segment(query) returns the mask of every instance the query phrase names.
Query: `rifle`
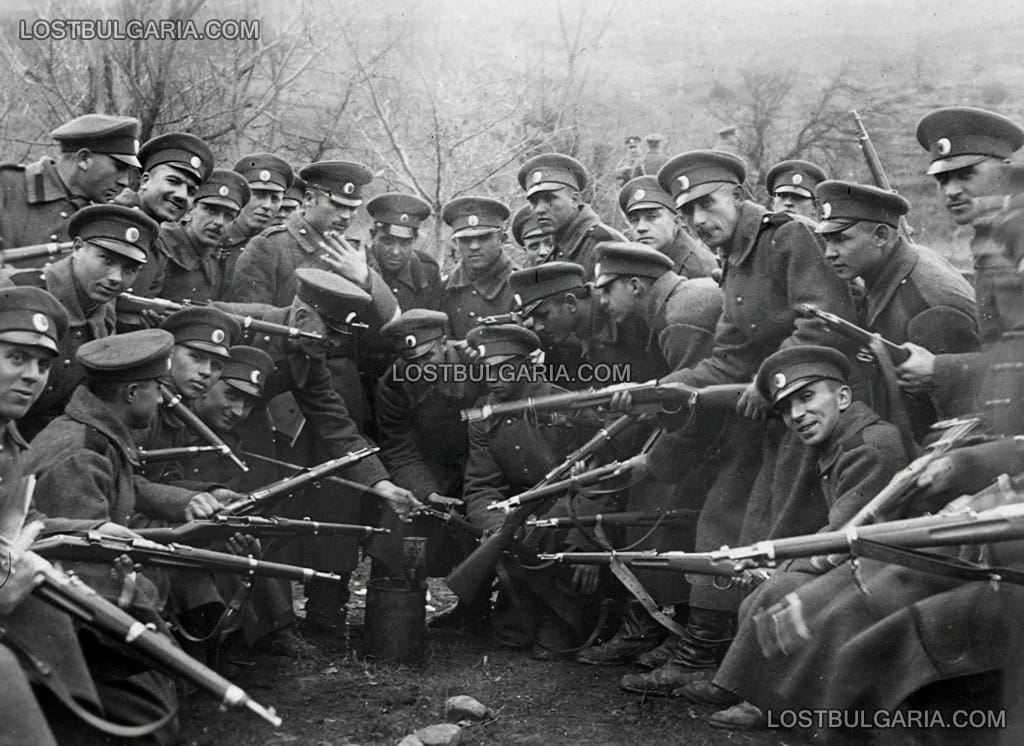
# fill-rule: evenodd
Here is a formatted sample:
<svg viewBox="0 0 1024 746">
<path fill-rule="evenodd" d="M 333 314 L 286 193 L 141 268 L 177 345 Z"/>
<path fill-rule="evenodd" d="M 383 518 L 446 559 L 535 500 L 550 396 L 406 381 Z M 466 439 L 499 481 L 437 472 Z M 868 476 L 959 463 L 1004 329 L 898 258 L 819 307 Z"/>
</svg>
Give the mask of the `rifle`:
<svg viewBox="0 0 1024 746">
<path fill-rule="evenodd" d="M 39 584 L 34 590 L 35 594 L 65 613 L 115 641 L 125 644 L 145 658 L 212 694 L 220 701 L 223 707 L 246 708 L 276 727 L 283 722 L 274 710 L 257 703 L 243 690 L 187 654 L 168 639 L 100 596 L 78 578 L 56 570 L 49 562 L 30 552 L 24 556 L 31 561 L 33 573 Z"/>
<path fill-rule="evenodd" d="M 868 347 L 874 339 L 878 338 L 895 366 L 902 364 L 909 358 L 910 353 L 902 347 L 835 314 L 823 310 L 812 304 L 803 303 L 796 307 L 797 313 L 804 317 L 819 319 L 832 329 L 863 347 Z"/>
<path fill-rule="evenodd" d="M 0 251 L 0 258 L 3 264 L 46 257 L 54 257 L 71 252 L 74 246 L 74 240 L 62 242 L 54 242 L 17 247 Z"/>
<path fill-rule="evenodd" d="M 594 407 L 608 404 L 614 395 L 623 392 L 630 393 L 634 404 L 661 403 L 671 403 L 691 408 L 702 406 L 715 409 L 734 408 L 747 385 L 742 384 L 725 384 L 696 388 L 680 382 L 659 383 L 656 379 L 643 383 L 625 383 L 584 391 L 560 393 L 514 401 L 486 404 L 482 407 L 462 410 L 461 420 L 471 422 L 528 411 L 541 412 L 560 411 Z"/>
<path fill-rule="evenodd" d="M 614 558 L 626 564 L 640 567 L 721 576 L 737 576 L 750 569 L 775 567 L 779 561 L 799 558 L 855 553 L 858 541 L 867 541 L 905 548 L 931 548 L 1012 541 L 1024 539 L 1024 503 L 1016 502 L 977 512 L 969 510 L 899 520 L 853 528 L 775 539 L 735 548 L 724 547 L 716 551 L 700 553 L 643 551 L 539 554 L 538 559 L 573 564 L 607 565 Z"/>
<path fill-rule="evenodd" d="M 506 313 L 479 317 L 475 320 L 478 325 L 522 324 L 522 315 L 517 312 L 513 311 Z"/>
<path fill-rule="evenodd" d="M 243 315 L 225 311 L 230 316 L 238 322 L 246 333 L 250 332 L 267 336 L 283 337 L 292 340 L 303 339 L 322 341 L 324 337 L 321 333 L 302 330 L 297 328 L 262 320 L 249 315 Z M 118 297 L 117 310 L 132 313 L 139 313 L 146 310 L 162 313 L 176 312 L 188 306 L 198 306 L 209 305 L 209 302 L 191 301 L 176 302 L 161 298 L 148 298 L 125 292 Z"/>
<path fill-rule="evenodd" d="M 215 515 L 211 518 L 193 520 L 175 527 L 162 527 L 138 529 L 136 533 L 148 540 L 162 544 L 177 543 L 193 545 L 228 539 L 238 532 L 252 535 L 258 538 L 309 536 L 356 536 L 369 537 L 375 534 L 389 534 L 390 529 L 361 525 L 316 522 L 306 519 L 298 520 L 278 517 L 242 516 Z"/>
<path fill-rule="evenodd" d="M 856 136 L 874 183 L 878 188 L 896 193 L 884 171 L 883 166 L 867 130 L 857 111 L 852 109 L 850 113 L 855 123 Z M 900 237 L 909 243 L 913 242 L 911 238 L 912 231 L 904 215 L 899 217 L 898 230 Z"/>
<path fill-rule="evenodd" d="M 125 554 L 135 563 L 149 566 L 233 574 L 250 574 L 301 582 L 320 580 L 341 581 L 342 577 L 332 573 L 321 572 L 308 568 L 255 559 L 178 544 L 162 544 L 142 538 L 132 539 L 104 535 L 97 532 L 85 532 L 81 534 L 59 534 L 38 540 L 30 548 L 42 557 L 70 561 L 103 562 L 112 561 Z"/>
<path fill-rule="evenodd" d="M 695 520 L 701 511 L 679 509 L 675 510 L 649 512 L 639 511 L 629 511 L 573 517 L 562 517 L 527 520 L 525 525 L 529 527 L 544 528 L 573 528 L 577 526 L 589 527 L 602 526 L 648 526 L 658 524 L 673 525 Z"/>
<path fill-rule="evenodd" d="M 151 463 L 166 460 L 171 460 L 183 456 L 192 456 L 204 453 L 220 452 L 220 447 L 213 445 L 207 445 L 205 446 L 191 446 L 156 449 L 150 450 L 138 449 L 137 452 L 139 459 L 142 463 Z"/>
<path fill-rule="evenodd" d="M 873 498 L 866 504 L 845 524 L 846 529 L 878 521 L 885 509 L 895 506 L 901 508 L 903 503 L 915 489 L 916 482 L 927 466 L 954 448 L 962 444 L 969 434 L 981 425 L 981 421 L 978 417 L 942 421 L 932 426 L 932 430 L 944 430 L 943 436 L 926 446 L 923 453 L 894 475 L 888 484 Z"/>
<path fill-rule="evenodd" d="M 516 553 L 522 555 L 522 551 L 533 554 L 515 540 L 516 534 L 529 516 L 539 509 L 537 501 L 569 488 L 571 479 L 559 482 L 559 488 L 550 490 L 547 496 L 536 494 L 547 485 L 553 483 L 570 470 L 575 463 L 587 457 L 609 442 L 632 423 L 635 418 L 631 415 L 623 415 L 606 428 L 602 429 L 550 471 L 538 485 L 523 495 L 533 493 L 537 500 L 529 499 L 524 503 L 515 503 L 520 506 L 507 517 L 501 526 L 482 543 L 445 578 L 445 582 L 451 591 L 465 601 L 472 599 L 491 578 L 492 570 L 507 549 L 517 547 Z M 617 468 L 625 470 L 624 465 L 616 462 Z"/>
<path fill-rule="evenodd" d="M 350 466 L 380 451 L 379 446 L 368 446 L 340 457 L 323 462 L 299 474 L 281 479 L 250 493 L 244 497 L 217 510 L 217 516 L 238 516 L 252 513 L 269 505 L 274 501 L 309 483 L 316 481 L 330 473 Z"/>
<path fill-rule="evenodd" d="M 182 402 L 182 397 L 172 392 L 162 381 L 159 386 L 164 405 L 174 413 L 192 431 L 208 444 L 215 447 L 221 455 L 229 459 L 243 472 L 248 472 L 249 468 L 213 430 Z"/>
</svg>

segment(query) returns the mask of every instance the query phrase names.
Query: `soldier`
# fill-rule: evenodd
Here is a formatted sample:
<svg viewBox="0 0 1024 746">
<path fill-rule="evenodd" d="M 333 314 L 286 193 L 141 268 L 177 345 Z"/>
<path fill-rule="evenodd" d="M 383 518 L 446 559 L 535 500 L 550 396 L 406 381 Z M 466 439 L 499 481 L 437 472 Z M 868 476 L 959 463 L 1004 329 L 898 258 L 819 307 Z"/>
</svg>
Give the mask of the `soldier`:
<svg viewBox="0 0 1024 746">
<path fill-rule="evenodd" d="M 87 113 L 51 131 L 51 137 L 61 145 L 60 161 L 47 157 L 28 165 L 0 164 L 0 240 L 5 248 L 68 240 L 67 222 L 77 210 L 88 205 L 107 203 L 132 184 L 135 170 L 139 168 L 138 147 L 139 124 L 138 119 Z"/>
<path fill-rule="evenodd" d="M 908 212 L 910 205 L 903 197 L 876 187 L 837 181 L 824 181 L 815 192 L 825 217 L 816 230 L 826 241 L 825 257 L 840 278 L 849 282 L 859 278 L 864 281 L 865 297 L 860 305 L 859 324 L 898 345 L 910 341 L 935 353 L 962 353 L 977 350 L 980 344 L 973 292 L 968 282 L 950 265 L 925 246 L 904 242 L 897 229 L 900 217 Z M 902 400 L 906 410 L 899 419 L 907 419 L 915 439 L 923 436 L 937 416 L 928 394 L 903 392 Z M 888 392 L 884 381 L 896 379 L 894 374 L 884 376 L 870 375 L 871 407 L 887 420 L 898 424 L 896 400 L 901 391 Z M 887 357 L 881 363 L 891 369 L 891 362 Z"/>
<path fill-rule="evenodd" d="M 583 165 L 575 159 L 558 153 L 547 153 L 530 158 L 519 170 L 518 181 L 534 211 L 541 229 L 551 232 L 555 248 L 548 260 L 570 261 L 584 266 L 588 280 L 593 278 L 595 244 L 605 241 L 624 241 L 622 234 L 602 222 L 590 205 L 583 201 L 582 193 L 589 184 L 589 175 Z"/>
<path fill-rule="evenodd" d="M 233 171 L 216 168 L 196 192 L 194 203 L 187 222 L 166 222 L 161 224 L 158 248 L 165 254 L 166 268 L 161 297 L 174 301 L 204 302 L 221 299 L 229 279 L 224 276 L 225 262 L 220 260 L 218 249 L 225 237 L 225 232 L 249 201 L 250 189 L 244 178 Z"/>
<path fill-rule="evenodd" d="M 369 251 L 373 263 L 394 295 L 401 310 L 405 311 L 415 308 L 437 309 L 441 284 L 440 271 L 436 259 L 428 253 L 415 248 L 421 224 L 431 216 L 430 204 L 415 196 L 398 193 L 384 193 L 367 202 L 366 209 L 374 223 L 371 232 L 371 243 Z"/>
<path fill-rule="evenodd" d="M 281 212 L 287 196 L 291 192 L 289 200 L 301 202 L 304 195 L 305 185 L 296 177 L 292 168 L 286 161 L 270 153 L 258 153 L 244 156 L 235 163 L 232 169 L 247 181 L 250 191 L 250 200 L 245 204 L 237 217 L 228 227 L 222 239 L 218 259 L 221 264 L 224 281 L 223 293 L 226 293 L 233 278 L 239 255 L 250 240 L 272 225 L 282 225 L 285 215 Z"/>
<path fill-rule="evenodd" d="M 640 136 L 636 135 L 630 135 L 623 139 L 627 150 L 615 168 L 615 177 L 621 187 L 635 176 L 642 158 L 639 148 L 639 144 L 641 140 Z"/>
<path fill-rule="evenodd" d="M 464 339 L 469 330 L 476 326 L 478 317 L 507 313 L 514 305 L 513 293 L 509 286 L 509 276 L 515 268 L 504 250 L 505 225 L 510 213 L 508 207 L 499 201 L 485 197 L 459 197 L 445 205 L 441 213 L 442 220 L 452 229 L 451 237 L 461 259 L 444 281 L 440 309 L 449 317 L 452 339 Z"/>
<path fill-rule="evenodd" d="M 672 272 L 688 278 L 711 277 L 718 268 L 718 261 L 714 253 L 690 235 L 683 219 L 677 210 L 672 196 L 661 188 L 656 176 L 641 176 L 625 184 L 619 193 L 619 205 L 629 224 L 633 240 L 660 252 L 673 262 Z"/>
<path fill-rule="evenodd" d="M 863 403 L 854 401 L 848 384 L 851 366 L 845 355 L 832 348 L 804 345 L 780 350 L 766 359 L 758 372 L 757 385 L 762 395 L 781 415 L 786 426 L 798 436 L 801 444 L 816 455 L 821 494 L 827 506 L 827 524 L 819 529 L 826 532 L 843 527 L 909 461 L 898 428 L 882 420 Z M 720 728 L 745 727 L 761 724 L 763 717 L 756 706 L 741 701 L 732 693 L 757 691 L 750 678 L 761 678 L 755 661 L 760 660 L 759 633 L 752 619 L 757 610 L 767 608 L 815 577 L 846 561 L 845 555 L 791 560 L 745 600 L 738 634 L 712 681 L 696 681 L 683 687 L 681 694 L 702 704 L 731 705 L 731 709 L 714 714 L 708 722 Z"/>
<path fill-rule="evenodd" d="M 800 160 L 786 160 L 776 164 L 769 169 L 765 178 L 765 186 L 771 200 L 770 209 L 774 212 L 785 212 L 795 217 L 799 216 L 815 223 L 820 219 L 819 202 L 815 195 L 816 187 L 828 178 L 823 169 L 811 162 Z"/>
<path fill-rule="evenodd" d="M 640 170 L 636 175 L 656 175 L 668 160 L 663 151 L 663 146 L 665 138 L 662 134 L 655 132 L 647 135 L 644 137 L 647 147 L 647 151 L 644 155 Z"/>
<path fill-rule="evenodd" d="M 532 487 L 598 427 L 580 437 L 574 421 L 561 418 L 522 415 L 471 423 L 469 427 L 469 451 L 463 494 L 469 519 L 486 532 L 494 531 L 504 522 L 503 514 L 485 509 L 487 505 Z M 576 567 L 575 572 L 553 566 L 541 572 L 527 572 L 508 562 L 508 575 L 514 591 L 502 590 L 492 613 L 492 623 L 502 645 L 529 650 L 536 660 L 562 659 L 585 640 L 593 621 L 592 597 L 597 588 L 597 568 Z M 528 376 L 529 355 L 540 347 L 536 334 L 514 324 L 475 327 L 466 340 L 478 350 L 480 362 L 488 368 L 487 384 L 490 394 L 479 403 L 515 400 L 563 391 L 556 386 Z M 547 546 L 558 547 L 565 537 L 558 531 L 545 536 Z M 565 515 L 564 505 L 551 509 L 550 515 Z"/>
<path fill-rule="evenodd" d="M 176 132 L 157 136 L 144 143 L 138 152 L 143 171 L 137 192 L 126 191 L 117 197 L 118 204 L 139 208 L 157 223 L 176 222 L 184 218 L 191 206 L 199 186 L 208 178 L 214 167 L 213 156 L 205 142 L 192 134 Z M 132 292 L 147 297 L 161 296 L 168 252 L 160 247 L 149 254 L 148 260 L 136 278 Z M 124 329 L 137 327 L 140 322 L 131 314 L 121 314 L 119 321 Z"/>
<path fill-rule="evenodd" d="M 272 222 L 273 225 L 282 225 L 286 218 L 294 212 L 301 209 L 306 186 L 304 180 L 296 175 L 289 186 L 284 192 L 278 214 Z"/>
<path fill-rule="evenodd" d="M 22 423 L 24 432 L 31 438 L 48 422 L 61 413 L 85 373 L 76 361 L 76 351 L 83 343 L 113 334 L 115 325 L 114 301 L 119 294 L 131 286 L 152 252 L 158 229 L 157 224 L 140 211 L 116 205 L 98 205 L 84 208 L 74 215 L 69 225 L 69 234 L 76 240 L 72 255 L 40 270 L 15 271 L 6 278 L 11 284 L 43 287 L 57 298 L 69 313 L 71 329 L 61 342 L 61 352 L 46 388 Z"/>
<path fill-rule="evenodd" d="M 553 248 L 550 234 L 541 228 L 531 206 L 527 204 L 520 208 L 513 217 L 511 228 L 513 239 L 526 252 L 526 260 L 523 265 L 529 267 L 537 266 L 546 262 Z"/>
</svg>

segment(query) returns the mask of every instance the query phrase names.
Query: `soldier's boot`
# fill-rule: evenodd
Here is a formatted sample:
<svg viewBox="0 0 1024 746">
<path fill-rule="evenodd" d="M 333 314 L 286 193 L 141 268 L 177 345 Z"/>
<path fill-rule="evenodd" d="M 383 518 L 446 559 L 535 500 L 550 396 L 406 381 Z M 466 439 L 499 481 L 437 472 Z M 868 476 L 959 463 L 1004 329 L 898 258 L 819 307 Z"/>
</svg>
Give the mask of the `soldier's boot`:
<svg viewBox="0 0 1024 746">
<path fill-rule="evenodd" d="M 727 708 L 740 703 L 742 698 L 725 689 L 716 685 L 711 681 L 704 680 L 692 682 L 673 692 L 673 696 L 680 696 L 695 704 L 719 708 Z"/>
<path fill-rule="evenodd" d="M 669 696 L 674 691 L 694 681 L 709 680 L 713 677 L 719 661 L 724 654 L 735 633 L 735 617 L 733 612 L 691 607 L 688 621 L 674 655 L 668 663 L 647 673 L 626 675 L 621 682 L 621 688 L 631 692 L 659 696 Z"/>
<path fill-rule="evenodd" d="M 490 632 L 491 608 L 491 590 L 489 586 L 485 592 L 481 592 L 467 602 L 460 599 L 454 607 L 432 618 L 427 625 L 429 629 L 445 629 L 462 630 L 474 634 L 485 634 Z"/>
<path fill-rule="evenodd" d="M 306 602 L 305 606 L 306 618 L 305 629 L 310 635 L 336 639 L 344 638 L 347 633 L 347 605 L 349 598 L 349 573 L 342 573 L 342 581 L 336 582 L 313 580 L 306 587 Z"/>
<path fill-rule="evenodd" d="M 641 604 L 634 600 L 627 604 L 619 627 L 614 636 L 602 644 L 583 649 L 576 656 L 577 662 L 592 665 L 622 665 L 634 659 L 639 655 L 648 652 L 657 647 L 666 634 L 664 628 L 650 616 Z"/>
<path fill-rule="evenodd" d="M 677 647 L 682 644 L 682 637 L 673 634 L 667 637 L 656 647 L 636 657 L 635 662 L 640 666 L 649 670 L 655 669 L 669 662 L 675 656 Z M 685 604 L 675 604 L 674 620 L 680 624 L 685 624 L 689 614 L 689 606 Z"/>
</svg>

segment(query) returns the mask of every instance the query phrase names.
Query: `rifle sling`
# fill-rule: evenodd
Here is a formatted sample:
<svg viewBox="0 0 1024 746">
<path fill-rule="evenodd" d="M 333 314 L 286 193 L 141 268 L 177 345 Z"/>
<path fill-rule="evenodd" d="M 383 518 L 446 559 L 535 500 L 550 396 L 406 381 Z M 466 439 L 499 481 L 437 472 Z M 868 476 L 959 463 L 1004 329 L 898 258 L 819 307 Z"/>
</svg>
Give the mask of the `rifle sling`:
<svg viewBox="0 0 1024 746">
<path fill-rule="evenodd" d="M 610 570 L 620 582 L 641 604 L 650 616 L 665 628 L 675 635 L 682 637 L 684 633 L 684 628 L 663 612 L 630 568 L 613 556 L 609 564 Z"/>
<path fill-rule="evenodd" d="M 860 538 L 851 541 L 851 553 L 857 556 L 906 567 L 923 572 L 966 581 L 1008 582 L 1018 585 L 1024 585 L 1024 572 L 1015 569 L 982 565 L 968 561 L 900 547 Z"/>
<path fill-rule="evenodd" d="M 134 726 L 116 723 L 95 714 L 74 698 L 63 681 L 50 666 L 36 656 L 6 628 L 0 626 L 0 639 L 21 661 L 23 669 L 34 683 L 44 687 L 65 707 L 80 719 L 97 730 L 120 739 L 128 738 L 133 739 L 149 735 L 166 726 L 178 713 L 177 705 L 163 716 L 147 724 Z"/>
</svg>

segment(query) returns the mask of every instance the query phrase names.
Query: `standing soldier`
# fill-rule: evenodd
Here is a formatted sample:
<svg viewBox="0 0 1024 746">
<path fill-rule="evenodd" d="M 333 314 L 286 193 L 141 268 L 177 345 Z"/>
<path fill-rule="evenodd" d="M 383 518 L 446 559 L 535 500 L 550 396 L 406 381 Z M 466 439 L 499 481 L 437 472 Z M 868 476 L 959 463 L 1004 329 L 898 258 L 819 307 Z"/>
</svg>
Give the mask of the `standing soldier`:
<svg viewBox="0 0 1024 746">
<path fill-rule="evenodd" d="M 820 219 L 819 202 L 815 195 L 815 190 L 819 184 L 828 178 L 824 170 L 811 162 L 800 160 L 785 160 L 769 168 L 765 178 L 766 189 L 771 199 L 771 212 L 784 212 L 795 217 L 799 216 L 815 223 Z"/>
<path fill-rule="evenodd" d="M 518 173 L 518 181 L 524 191 L 542 229 L 551 233 L 555 247 L 548 260 L 568 261 L 582 265 L 586 271 L 588 280 L 593 279 L 595 245 L 603 241 L 622 241 L 625 237 L 613 228 L 603 223 L 597 214 L 583 199 L 582 193 L 589 184 L 589 175 L 584 166 L 574 158 L 556 153 L 537 155 L 523 164 Z"/>
<path fill-rule="evenodd" d="M 647 135 L 644 137 L 648 149 L 643 158 L 641 165 L 641 170 L 635 175 L 656 175 L 668 160 L 663 151 L 663 146 L 665 138 L 662 134 L 655 132 Z"/>
<path fill-rule="evenodd" d="M 370 256 L 372 265 L 378 270 L 395 297 L 402 311 L 418 308 L 438 309 L 441 282 L 438 264 L 435 258 L 428 253 L 415 248 L 421 224 L 431 216 L 431 209 L 427 202 L 413 195 L 398 193 L 385 193 L 375 197 L 367 203 L 366 210 L 374 222 L 371 232 Z"/>
<path fill-rule="evenodd" d="M 221 260 L 218 250 L 225 236 L 225 232 L 249 201 L 250 189 L 244 178 L 235 172 L 224 169 L 214 169 L 210 176 L 197 190 L 194 203 L 187 222 L 166 222 L 161 225 L 158 246 L 165 256 L 166 265 L 162 297 L 174 301 L 203 302 L 222 299 L 221 294 L 226 284 L 225 263 Z"/>
<path fill-rule="evenodd" d="M 630 135 L 625 137 L 624 141 L 626 148 L 626 152 L 615 168 L 615 176 L 620 186 L 624 185 L 636 175 L 642 157 L 639 148 L 639 144 L 641 140 L 640 136 L 636 135 Z"/>
<path fill-rule="evenodd" d="M 824 219 L 816 230 L 825 238 L 825 257 L 841 280 L 850 281 L 860 278 L 864 284 L 864 297 L 859 306 L 859 324 L 896 344 L 912 342 L 936 354 L 973 352 L 980 347 L 974 295 L 969 283 L 948 263 L 925 246 L 904 242 L 897 229 L 900 217 L 908 212 L 910 205 L 903 197 L 876 187 L 837 181 L 825 181 L 816 188 Z M 884 419 L 899 425 L 909 424 L 915 440 L 921 438 L 936 419 L 936 412 L 927 393 L 889 391 L 885 381 L 896 381 L 891 359 L 886 358 L 879 363 L 890 374 L 881 376 L 876 370 L 870 377 L 871 407 Z"/>
<path fill-rule="evenodd" d="M 714 253 L 690 235 L 671 195 L 660 187 L 656 176 L 640 176 L 624 185 L 619 194 L 619 205 L 629 225 L 635 241 L 662 253 L 673 262 L 672 271 L 687 278 L 711 277 L 718 268 L 718 260 Z"/>
<path fill-rule="evenodd" d="M 28 165 L 0 164 L 0 239 L 3 249 L 68 240 L 68 221 L 77 210 L 91 204 L 102 204 L 112 201 L 122 189 L 129 189 L 139 165 L 139 121 L 133 118 L 87 113 L 51 131 L 51 137 L 60 144 L 61 156 L 59 160 L 47 157 Z M 41 266 L 45 259 L 34 264 L 24 266 Z"/>
<path fill-rule="evenodd" d="M 506 205 L 492 198 L 467 196 L 455 199 L 444 206 L 441 213 L 442 220 L 452 229 L 451 238 L 459 254 L 459 262 L 444 281 L 440 309 L 448 315 L 452 338 L 463 340 L 469 330 L 477 325 L 479 317 L 507 313 L 514 307 L 514 295 L 509 285 L 509 277 L 515 268 L 504 250 L 505 224 L 511 212 Z"/>
<path fill-rule="evenodd" d="M 527 204 L 520 208 L 514 215 L 511 226 L 512 236 L 515 241 L 526 253 L 524 266 L 529 267 L 537 266 L 547 261 L 553 249 L 552 240 L 550 234 L 541 228 L 531 206 Z"/>
<path fill-rule="evenodd" d="M 280 225 L 283 221 L 282 209 L 288 192 L 296 188 L 296 179 L 292 167 L 282 159 L 270 153 L 259 153 L 243 156 L 231 169 L 242 176 L 248 184 L 251 195 L 249 201 L 243 207 L 234 221 L 229 225 L 221 242 L 218 260 L 222 266 L 223 286 L 221 290 L 221 298 L 226 294 L 234 276 L 235 268 L 239 256 L 249 241 L 271 225 Z M 303 191 L 299 191 L 296 198 L 300 204 L 303 197 Z M 291 199 L 296 199 L 294 192 Z"/>
<path fill-rule="evenodd" d="M 86 342 L 113 334 L 115 326 L 114 302 L 118 295 L 132 285 L 140 269 L 152 254 L 159 226 L 141 211 L 115 205 L 96 205 L 84 208 L 75 214 L 69 224 L 69 234 L 76 240 L 72 255 L 42 269 L 14 271 L 6 278 L 9 283 L 44 288 L 60 301 L 70 316 L 70 331 L 61 342 L 60 352 L 44 391 L 22 422 L 22 431 L 30 438 L 61 412 L 85 373 L 76 360 L 77 349 Z"/>
</svg>

